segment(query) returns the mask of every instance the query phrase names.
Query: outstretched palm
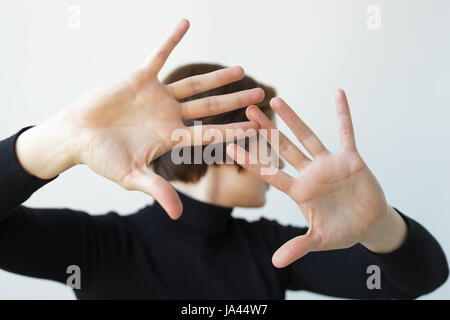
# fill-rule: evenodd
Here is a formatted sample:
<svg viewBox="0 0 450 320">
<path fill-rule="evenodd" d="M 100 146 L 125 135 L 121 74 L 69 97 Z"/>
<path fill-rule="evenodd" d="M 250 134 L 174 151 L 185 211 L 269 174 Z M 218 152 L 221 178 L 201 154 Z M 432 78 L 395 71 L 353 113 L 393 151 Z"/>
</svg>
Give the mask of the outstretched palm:
<svg viewBox="0 0 450 320">
<path fill-rule="evenodd" d="M 286 123 L 313 158 L 312 160 L 301 151 L 285 136 L 279 131 L 278 148 L 274 140 L 277 136 L 269 133 L 266 138 L 277 150 L 300 174 L 295 178 L 278 169 L 271 175 L 261 175 L 262 164 L 257 161 L 257 156 L 247 152 L 235 145 L 230 145 L 227 150 L 239 163 L 238 151 L 245 154 L 240 164 L 244 167 L 260 175 L 267 182 L 289 195 L 298 205 L 309 224 L 309 229 L 307 234 L 292 239 L 283 245 L 274 255 L 274 264 L 279 267 L 286 266 L 311 251 L 316 251 L 346 248 L 360 242 L 373 226 L 387 214 L 388 208 L 383 192 L 376 179 L 363 161 L 356 148 L 351 117 L 345 93 L 340 90 L 336 93 L 337 110 L 340 124 L 341 150 L 334 154 L 330 153 L 311 130 L 282 99 L 276 98 L 271 101 L 271 106 Z M 259 123 L 261 128 L 276 129 L 270 120 L 255 106 L 250 106 L 247 111 L 248 118 Z"/>
<path fill-rule="evenodd" d="M 148 169 L 148 165 L 157 157 L 173 148 L 179 142 L 172 139 L 172 133 L 179 128 L 192 133 L 195 127 L 184 127 L 183 120 L 208 116 L 244 107 L 261 101 L 264 96 L 263 90 L 258 88 L 221 96 L 209 97 L 181 103 L 178 100 L 239 80 L 245 75 L 240 67 L 229 68 L 206 74 L 185 79 L 169 85 L 162 84 L 158 79 L 158 74 L 169 55 L 187 31 L 189 23 L 183 19 L 170 35 L 138 69 L 123 80 L 111 86 L 84 96 L 62 112 L 62 115 L 78 137 L 77 144 L 76 162 L 86 164 L 95 172 L 119 184 L 129 190 L 140 190 L 152 196 L 161 204 L 171 217 L 176 218 L 181 214 L 182 208 L 179 198 L 172 186 L 161 177 Z M 252 121 L 227 125 L 215 125 L 213 129 L 223 131 L 229 129 L 257 127 Z M 190 144 L 203 144 L 211 141 L 191 141 Z M 209 128 L 205 125 L 203 131 Z"/>
</svg>

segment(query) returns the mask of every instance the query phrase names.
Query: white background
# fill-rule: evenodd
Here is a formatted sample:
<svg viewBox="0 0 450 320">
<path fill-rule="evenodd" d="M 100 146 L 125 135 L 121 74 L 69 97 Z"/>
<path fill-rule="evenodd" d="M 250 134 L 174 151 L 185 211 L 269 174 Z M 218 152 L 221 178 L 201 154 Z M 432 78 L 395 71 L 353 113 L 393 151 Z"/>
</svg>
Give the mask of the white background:
<svg viewBox="0 0 450 320">
<path fill-rule="evenodd" d="M 332 150 L 336 150 L 339 144 L 333 93 L 339 86 L 347 90 L 351 105 L 359 150 L 381 183 L 390 203 L 421 223 L 438 239 L 449 257 L 450 244 L 448 199 L 450 195 L 449 106 L 450 45 L 448 40 L 450 5 L 448 0 L 419 1 L 405 0 L 286 0 L 268 1 L 232 0 L 126 1 L 0 0 L 0 118 L 0 137 L 5 138 L 25 126 L 38 123 L 55 113 L 85 91 L 119 78 L 135 67 L 180 18 L 189 18 L 193 26 L 186 37 L 170 58 L 162 75 L 182 63 L 199 62 L 216 62 L 227 65 L 243 65 L 250 76 L 275 87 Z M 126 215 L 153 201 L 143 194 L 129 192 L 97 176 L 83 166 L 62 174 L 58 179 L 34 194 L 26 204 L 39 207 L 68 207 L 86 210 L 96 215 L 113 209 Z M 0 299 L 73 299 L 73 294 L 68 288 L 52 282 L 27 278 L 0 271 Z M 262 215 L 296 225 L 304 225 L 305 221 L 292 201 L 276 190 L 270 190 L 266 207 L 257 210 L 237 209 L 235 215 L 255 219 Z M 373 3 L 381 8 L 381 30 L 369 30 L 366 25 L 368 17 L 366 10 Z M 81 9 L 81 30 L 67 29 L 67 8 L 74 3 Z M 450 282 L 443 286 L 424 298 L 450 298 Z M 295 299 L 324 297 L 304 292 L 289 292 L 288 298 Z"/>
</svg>

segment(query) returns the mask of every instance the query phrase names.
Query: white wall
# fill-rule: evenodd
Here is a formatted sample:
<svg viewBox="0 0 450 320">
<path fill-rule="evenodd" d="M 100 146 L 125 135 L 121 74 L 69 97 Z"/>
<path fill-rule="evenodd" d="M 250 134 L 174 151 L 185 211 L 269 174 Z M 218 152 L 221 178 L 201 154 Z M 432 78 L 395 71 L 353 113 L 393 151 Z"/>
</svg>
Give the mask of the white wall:
<svg viewBox="0 0 450 320">
<path fill-rule="evenodd" d="M 333 92 L 338 86 L 347 89 L 351 103 L 359 150 L 381 183 L 390 202 L 427 227 L 440 242 L 450 258 L 450 222 L 447 198 L 450 194 L 449 109 L 450 46 L 448 39 L 450 2 L 446 0 L 280 0 L 276 1 L 248 0 L 215 1 L 211 0 L 118 1 L 96 0 L 0 0 L 0 7 L 0 118 L 0 137 L 9 136 L 26 125 L 39 123 L 87 90 L 120 77 L 139 64 L 151 49 L 181 17 L 189 18 L 192 25 L 189 33 L 171 57 L 163 74 L 182 63 L 203 61 L 244 66 L 248 74 L 276 87 L 279 92 L 312 127 L 332 151 L 337 149 L 338 141 Z M 130 213 L 151 201 L 145 195 L 127 192 L 81 167 L 65 173 L 35 194 L 26 204 L 34 206 L 45 207 L 65 206 L 87 210 L 95 214 L 115 209 L 123 213 Z M 64 286 L 45 281 L 26 278 L 0 271 L 0 299 L 23 298 L 40 298 L 71 299 L 74 295 Z M 261 210 L 236 210 L 234 214 L 252 219 L 264 215 L 284 223 L 303 225 L 304 221 L 292 201 L 277 191 L 271 189 L 267 206 Z M 368 30 L 366 8 L 373 4 L 380 6 L 382 18 L 381 30 Z M 67 7 L 74 4 L 81 8 L 81 30 L 72 30 L 66 27 Z M 450 298 L 450 281 L 425 298 Z M 288 298 L 323 298 L 317 295 L 302 293 L 289 293 Z"/>
</svg>

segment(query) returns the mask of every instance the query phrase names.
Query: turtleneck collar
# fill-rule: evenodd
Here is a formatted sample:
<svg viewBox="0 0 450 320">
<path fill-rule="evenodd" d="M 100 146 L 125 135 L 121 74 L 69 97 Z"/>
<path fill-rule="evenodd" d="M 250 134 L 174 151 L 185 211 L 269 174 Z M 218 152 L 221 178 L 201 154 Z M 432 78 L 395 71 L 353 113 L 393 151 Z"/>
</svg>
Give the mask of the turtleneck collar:
<svg viewBox="0 0 450 320">
<path fill-rule="evenodd" d="M 178 220 L 172 220 L 160 205 L 156 201 L 151 205 L 144 208 L 134 215 L 137 224 L 144 233 L 149 230 L 149 224 L 155 224 L 155 228 L 150 228 L 154 231 L 160 234 L 170 235 L 181 239 L 196 245 L 207 245 L 224 234 L 227 230 L 231 217 L 232 208 L 228 208 L 203 202 L 192 198 L 178 190 L 177 192 L 183 204 L 183 212 L 181 216 Z"/>
</svg>

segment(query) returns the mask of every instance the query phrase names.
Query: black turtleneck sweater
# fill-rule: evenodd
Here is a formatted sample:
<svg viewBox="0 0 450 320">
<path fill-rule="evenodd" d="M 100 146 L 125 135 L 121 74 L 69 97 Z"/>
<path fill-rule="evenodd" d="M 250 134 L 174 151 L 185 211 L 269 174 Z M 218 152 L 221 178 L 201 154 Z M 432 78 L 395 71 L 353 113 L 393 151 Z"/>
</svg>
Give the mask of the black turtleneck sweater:
<svg viewBox="0 0 450 320">
<path fill-rule="evenodd" d="M 413 298 L 433 290 L 446 281 L 448 270 L 446 259 L 438 243 L 420 224 L 402 214 L 410 229 L 406 241 L 400 248 L 390 254 L 374 254 L 357 244 L 349 249 L 310 253 L 290 266 L 280 270 L 271 265 L 271 255 L 287 240 L 306 232 L 306 228 L 283 226 L 274 221 L 263 219 L 252 223 L 231 217 L 231 209 L 201 202 L 180 193 L 184 208 L 182 218 L 172 222 L 158 203 L 145 207 L 133 215 L 121 216 L 113 212 L 102 215 L 93 215 L 68 209 L 36 209 L 21 205 L 35 191 L 48 182 L 29 175 L 21 167 L 15 155 L 15 141 L 18 134 L 0 142 L 0 268 L 17 274 L 53 280 L 66 284 L 68 265 L 78 265 L 81 271 L 81 289 L 74 289 L 78 299 L 242 299 L 283 299 L 287 290 L 307 290 L 331 296 L 354 298 Z M 375 264 L 381 269 L 381 289 L 367 289 L 367 267 Z"/>
</svg>

